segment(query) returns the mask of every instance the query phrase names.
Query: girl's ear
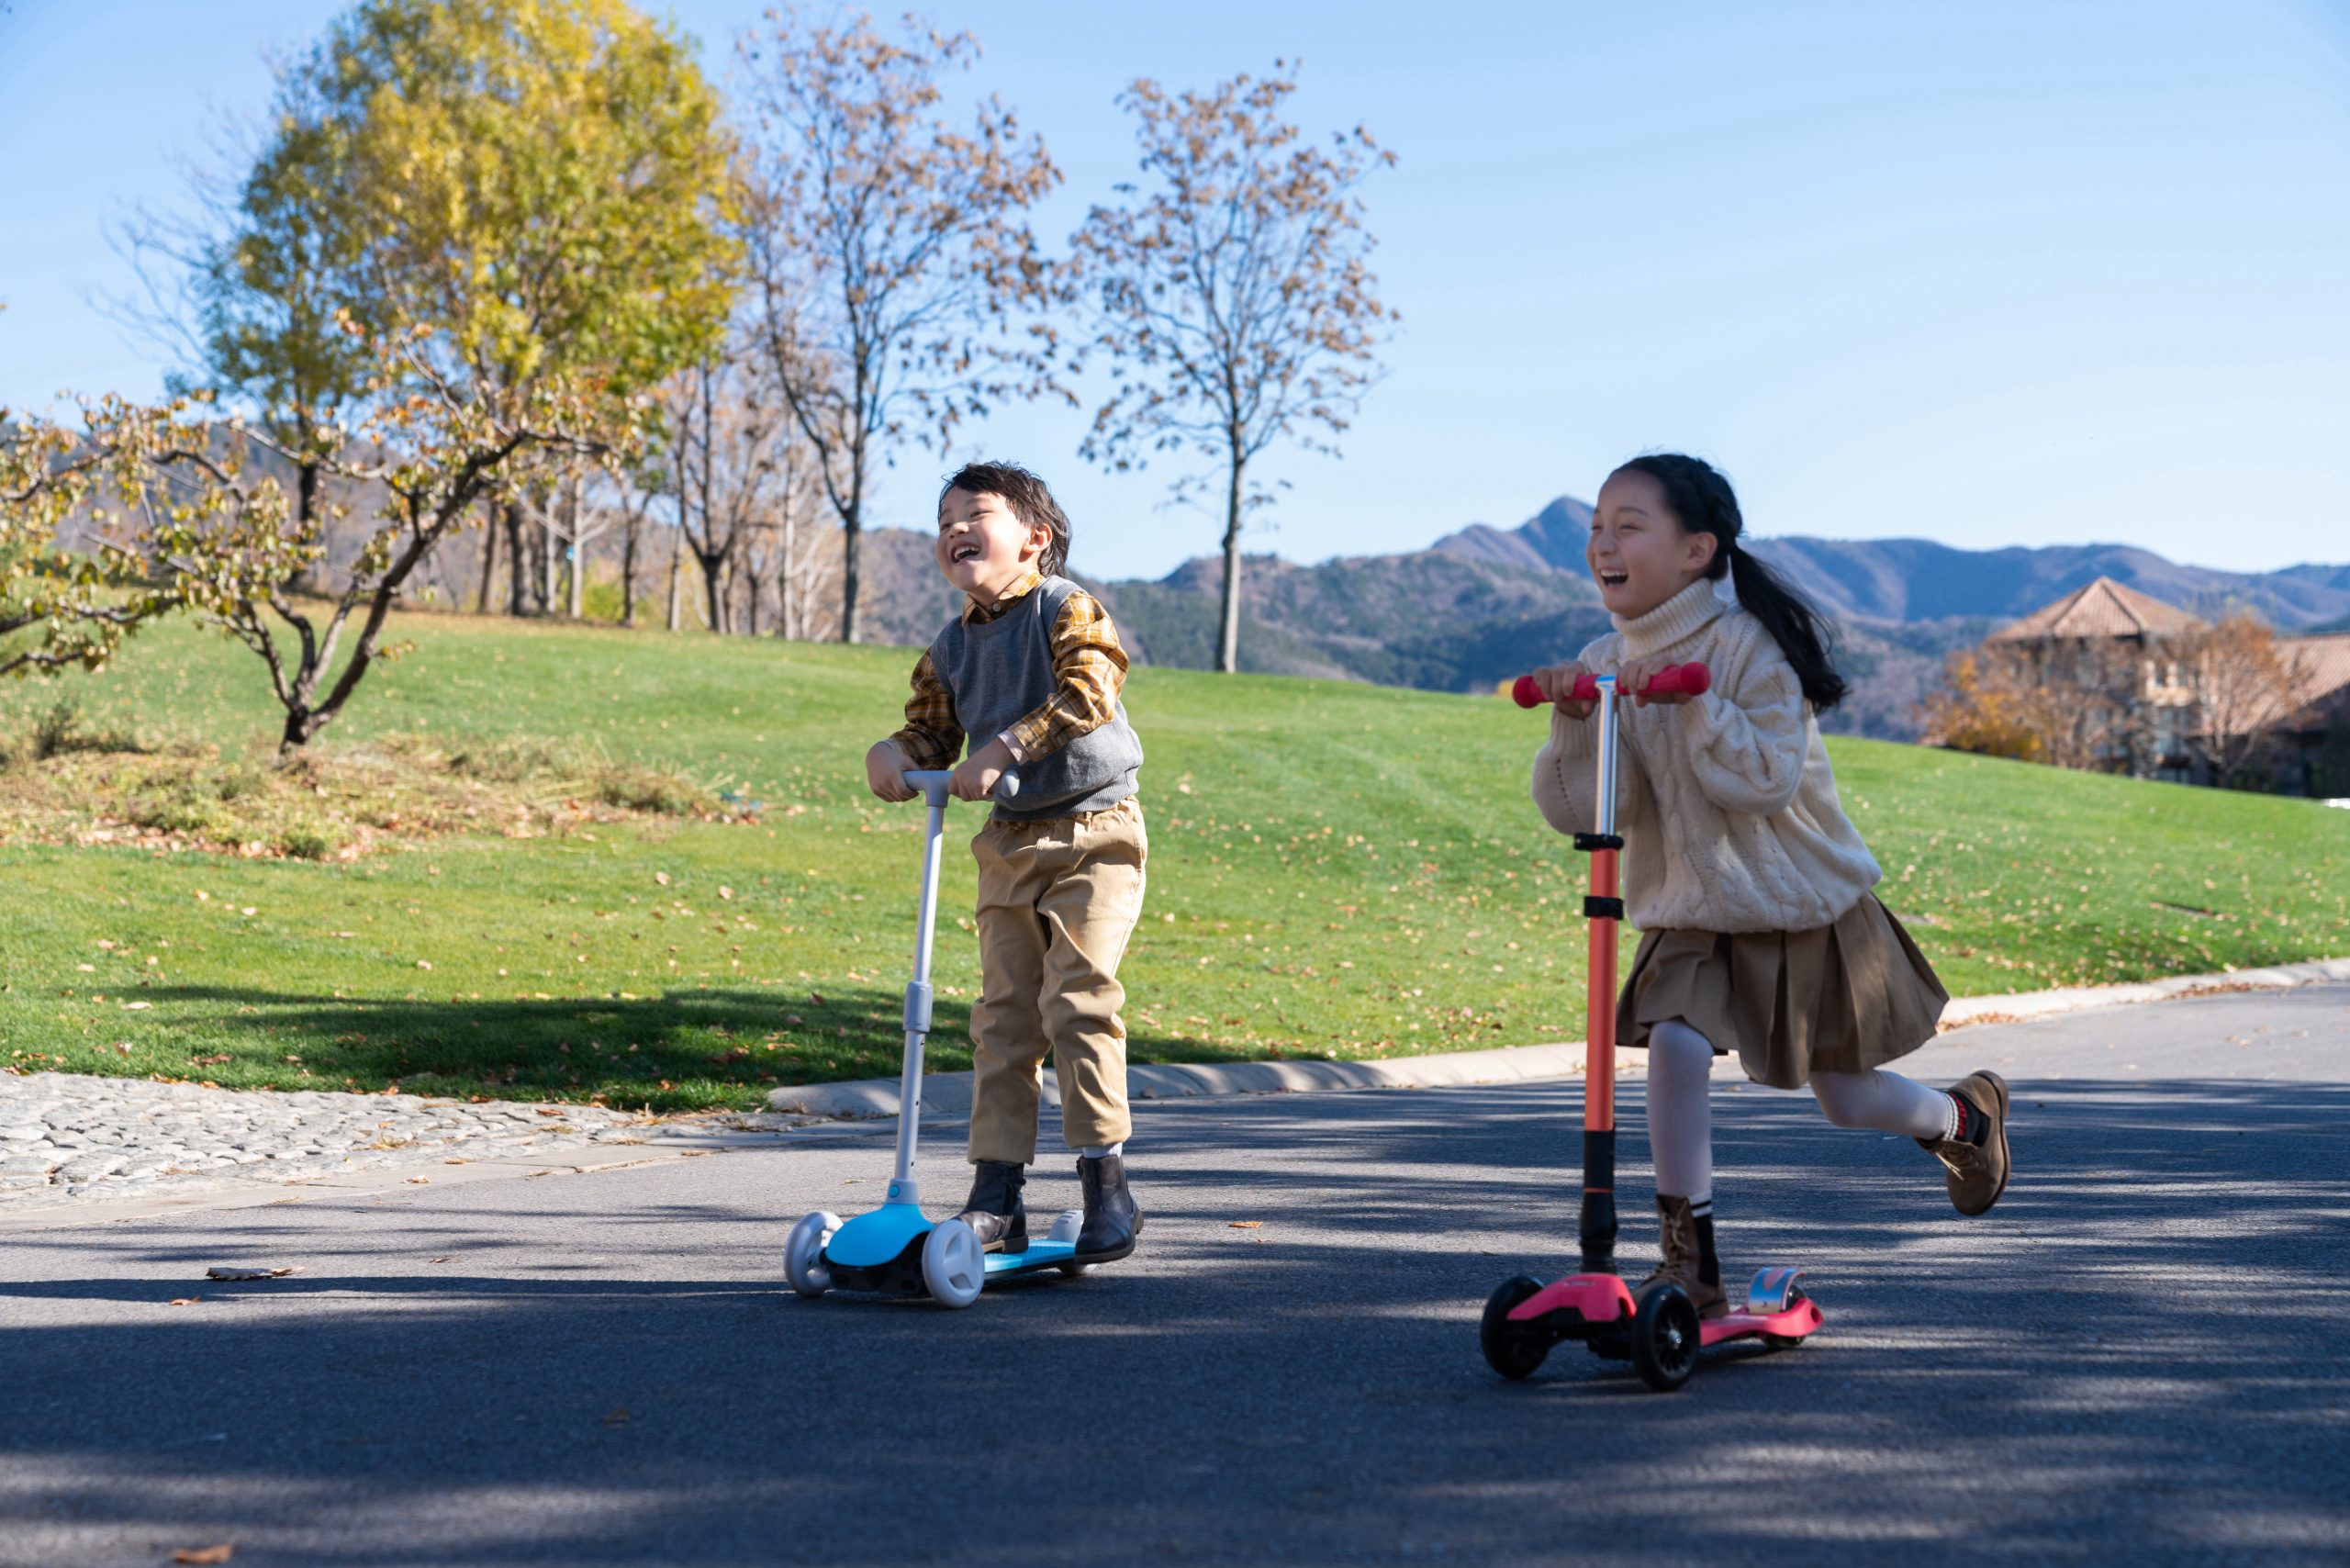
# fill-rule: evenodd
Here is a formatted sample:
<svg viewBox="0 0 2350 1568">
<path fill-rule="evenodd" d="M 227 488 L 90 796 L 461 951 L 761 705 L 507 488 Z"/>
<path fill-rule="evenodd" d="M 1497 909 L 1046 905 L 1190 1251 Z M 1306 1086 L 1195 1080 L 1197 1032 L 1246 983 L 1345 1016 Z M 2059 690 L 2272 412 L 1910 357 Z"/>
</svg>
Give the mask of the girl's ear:
<svg viewBox="0 0 2350 1568">
<path fill-rule="evenodd" d="M 1685 558 L 1688 565 L 1701 573 L 1710 567 L 1719 549 L 1720 542 L 1718 535 L 1707 531 L 1691 531 L 1684 535 L 1684 543 L 1687 553 Z"/>
</svg>

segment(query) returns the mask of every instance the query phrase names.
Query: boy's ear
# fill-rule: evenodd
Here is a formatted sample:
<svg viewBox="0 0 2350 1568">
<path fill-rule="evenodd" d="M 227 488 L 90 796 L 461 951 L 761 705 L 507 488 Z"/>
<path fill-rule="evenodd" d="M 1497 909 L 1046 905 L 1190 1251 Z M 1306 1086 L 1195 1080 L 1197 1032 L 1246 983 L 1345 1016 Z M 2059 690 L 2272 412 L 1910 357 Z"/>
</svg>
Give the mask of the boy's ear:
<svg viewBox="0 0 2350 1568">
<path fill-rule="evenodd" d="M 1050 548 L 1053 538 L 1053 531 L 1048 523 L 1030 523 L 1028 527 L 1028 534 L 1023 548 L 1023 559 L 1040 558 Z"/>
</svg>

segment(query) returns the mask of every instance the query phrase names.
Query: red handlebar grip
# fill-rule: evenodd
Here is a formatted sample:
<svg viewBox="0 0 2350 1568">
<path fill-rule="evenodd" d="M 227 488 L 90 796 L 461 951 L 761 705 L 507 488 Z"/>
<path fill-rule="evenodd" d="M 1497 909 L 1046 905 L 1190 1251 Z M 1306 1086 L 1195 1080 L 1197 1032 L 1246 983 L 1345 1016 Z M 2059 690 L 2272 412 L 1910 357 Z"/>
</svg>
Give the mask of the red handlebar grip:
<svg viewBox="0 0 2350 1568">
<path fill-rule="evenodd" d="M 1703 663 L 1692 662 L 1661 669 L 1644 689 L 1643 695 L 1703 695 L 1710 687 L 1710 670 Z M 1529 709 L 1540 705 L 1542 698 L 1531 675 L 1519 677 L 1512 688 L 1513 698 L 1519 706 Z M 1573 700 L 1593 701 L 1599 696 L 1596 678 L 1587 673 L 1579 678 L 1571 695 Z"/>
</svg>

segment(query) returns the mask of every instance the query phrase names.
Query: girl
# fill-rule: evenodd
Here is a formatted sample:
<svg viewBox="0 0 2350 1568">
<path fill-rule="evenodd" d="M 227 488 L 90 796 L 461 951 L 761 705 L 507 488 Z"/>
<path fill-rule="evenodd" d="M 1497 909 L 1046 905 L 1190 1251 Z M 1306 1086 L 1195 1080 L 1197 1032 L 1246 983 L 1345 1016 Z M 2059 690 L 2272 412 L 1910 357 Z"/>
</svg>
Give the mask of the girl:
<svg viewBox="0 0 2350 1568">
<path fill-rule="evenodd" d="M 1659 668 L 1693 660 L 1709 666 L 1713 683 L 1705 695 L 1637 698 L 1620 723 L 1618 819 L 1628 844 L 1627 912 L 1643 935 L 1621 992 L 1617 1045 L 1650 1050 L 1646 1107 L 1661 1215 L 1662 1261 L 1640 1288 L 1666 1280 L 1683 1288 L 1708 1317 L 1728 1310 L 1713 1238 L 1708 1077 L 1712 1056 L 1735 1051 L 1751 1080 L 1779 1089 L 1810 1088 L 1831 1124 L 1912 1135 L 1944 1165 L 1949 1197 L 1963 1215 L 1987 1212 L 2009 1181 L 2008 1088 L 1997 1073 L 1978 1071 L 1947 1091 L 1928 1088 L 1882 1068 L 1931 1038 L 1947 994 L 1908 934 L 1871 892 L 1882 873 L 1842 810 L 1815 717 L 1849 689 L 1831 665 L 1818 611 L 1740 543 L 1743 521 L 1729 482 L 1702 460 L 1670 454 L 1630 460 L 1601 487 L 1585 557 L 1616 627 L 1573 660 L 1535 673 L 1555 709 L 1550 739 L 1534 766 L 1533 798 L 1560 832 L 1588 831 L 1595 819 L 1592 705 L 1568 696 L 1584 670 L 1616 671 L 1621 691 L 1638 693 Z M 1725 576 L 1737 591 L 1733 605 L 1716 592 Z"/>
</svg>

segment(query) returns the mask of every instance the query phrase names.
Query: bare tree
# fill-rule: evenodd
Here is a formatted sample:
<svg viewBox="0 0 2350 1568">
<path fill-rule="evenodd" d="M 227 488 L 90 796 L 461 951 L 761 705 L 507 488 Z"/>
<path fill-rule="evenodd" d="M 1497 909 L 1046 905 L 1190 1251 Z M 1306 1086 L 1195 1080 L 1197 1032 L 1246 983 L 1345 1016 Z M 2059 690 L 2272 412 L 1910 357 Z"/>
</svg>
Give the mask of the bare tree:
<svg viewBox="0 0 2350 1568">
<path fill-rule="evenodd" d="M 2189 754 L 2210 769 L 2214 782 L 2226 789 L 2259 772 L 2276 754 L 2300 672 L 2267 623 L 2239 610 L 2183 639 L 2177 654 L 2196 695 L 2195 718 L 2187 742 Z"/>
<path fill-rule="evenodd" d="M 708 622 L 713 632 L 732 633 L 736 621 L 730 586 L 741 565 L 746 539 L 772 510 L 781 471 L 792 443 L 785 412 L 761 365 L 739 353 L 686 371 L 669 409 L 682 541 L 701 570 Z"/>
<path fill-rule="evenodd" d="M 1186 449 L 1214 458 L 1221 466 L 1224 571 L 1216 669 L 1237 669 L 1243 518 L 1268 497 L 1248 479 L 1249 464 L 1278 439 L 1330 453 L 1379 373 L 1375 353 L 1395 317 L 1376 295 L 1358 189 L 1373 170 L 1394 162 L 1361 127 L 1335 136 L 1327 150 L 1309 144 L 1281 113 L 1296 85 L 1295 64 L 1280 61 L 1263 81 L 1242 74 L 1206 93 L 1170 95 L 1153 80 L 1137 80 L 1119 100 L 1136 118 L 1146 185 L 1120 185 L 1117 203 L 1094 207 L 1073 241 L 1078 296 L 1088 309 L 1091 352 L 1108 356 L 1113 389 L 1098 409 L 1081 454 L 1121 472 L 1143 466 L 1153 453 Z M 1191 495 L 1203 482 L 1192 476 L 1175 483 L 1178 496 Z"/>
<path fill-rule="evenodd" d="M 1050 277 L 1024 215 L 1061 179 L 1039 139 L 1022 139 L 1015 116 L 991 96 L 978 107 L 968 131 L 953 129 L 938 111 L 941 73 L 968 66 L 979 51 L 969 34 L 940 35 L 908 18 L 902 42 L 882 37 L 864 15 L 838 27 L 810 25 L 790 8 L 767 12 L 768 31 L 741 39 L 756 126 L 744 175 L 744 234 L 760 303 L 756 328 L 792 420 L 815 453 L 820 476 L 843 532 L 841 640 L 856 641 L 865 512 L 878 460 L 916 423 L 944 452 L 958 420 L 1002 399 L 1058 390 L 1048 374 L 1055 340 L 1048 323 L 1016 319 L 1048 297 Z"/>
</svg>

